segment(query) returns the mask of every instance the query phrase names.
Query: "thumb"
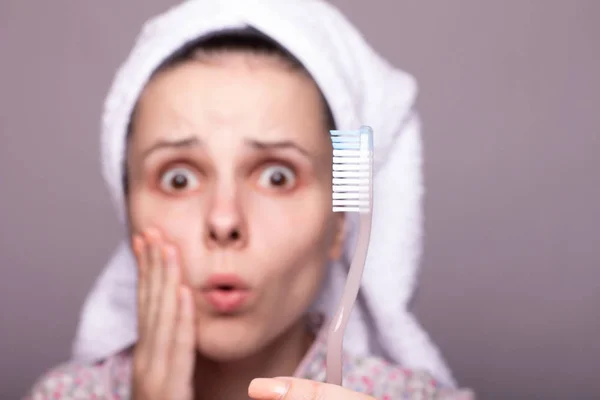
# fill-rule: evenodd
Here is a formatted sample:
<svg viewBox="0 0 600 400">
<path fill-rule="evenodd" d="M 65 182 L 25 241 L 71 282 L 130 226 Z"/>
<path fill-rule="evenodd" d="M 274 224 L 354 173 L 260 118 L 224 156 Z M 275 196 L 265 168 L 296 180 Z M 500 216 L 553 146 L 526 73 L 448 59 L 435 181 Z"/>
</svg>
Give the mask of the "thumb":
<svg viewBox="0 0 600 400">
<path fill-rule="evenodd" d="M 375 400 L 373 397 L 346 389 L 340 386 L 302 379 L 282 377 L 281 378 L 269 379 L 259 378 L 253 380 L 250 384 L 248 392 L 250 398 L 257 400 Z"/>
</svg>

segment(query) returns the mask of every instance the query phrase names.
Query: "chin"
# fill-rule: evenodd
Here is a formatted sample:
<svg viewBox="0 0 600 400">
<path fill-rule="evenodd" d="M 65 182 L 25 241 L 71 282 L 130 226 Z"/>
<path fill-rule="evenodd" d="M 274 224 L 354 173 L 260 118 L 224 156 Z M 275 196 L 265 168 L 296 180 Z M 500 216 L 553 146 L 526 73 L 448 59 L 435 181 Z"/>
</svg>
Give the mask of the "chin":
<svg viewBox="0 0 600 400">
<path fill-rule="evenodd" d="M 249 357 L 255 354 L 267 344 L 264 341 L 265 335 L 257 323 L 252 324 L 234 317 L 229 318 L 216 318 L 212 320 L 199 322 L 196 331 L 196 343 L 197 349 L 201 355 L 215 362 L 225 363 L 241 360 Z"/>
</svg>

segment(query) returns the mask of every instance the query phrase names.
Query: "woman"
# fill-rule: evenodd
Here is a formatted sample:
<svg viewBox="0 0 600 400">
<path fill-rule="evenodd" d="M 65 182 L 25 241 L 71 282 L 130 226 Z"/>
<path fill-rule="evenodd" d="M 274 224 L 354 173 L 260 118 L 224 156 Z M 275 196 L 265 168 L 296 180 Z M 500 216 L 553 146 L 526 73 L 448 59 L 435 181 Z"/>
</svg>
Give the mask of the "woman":
<svg viewBox="0 0 600 400">
<path fill-rule="evenodd" d="M 387 290 L 384 282 L 398 273 L 376 258 L 392 245 L 374 235 L 368 265 L 378 270 L 363 284 L 363 302 L 347 334 L 352 351 L 345 354 L 344 388 L 324 384 L 325 326 L 339 292 L 339 265 L 346 265 L 352 242 L 352 219 L 331 211 L 332 150 L 328 132 L 332 128 L 350 129 L 365 123 L 375 127 L 377 154 L 385 154 L 379 160 L 379 205 L 384 210 L 388 197 L 414 221 L 420 192 L 418 185 L 402 206 L 387 187 L 402 189 L 402 179 L 392 180 L 389 172 L 396 155 L 385 150 L 396 142 L 389 132 L 417 132 L 413 115 L 398 108 L 412 101 L 412 85 L 405 86 L 401 95 L 387 96 L 385 87 L 359 87 L 370 79 L 382 79 L 394 88 L 411 81 L 378 59 L 360 59 L 374 54 L 335 9 L 319 1 L 293 2 L 270 1 L 200 0 L 184 3 L 147 24 L 131 56 L 120 71 L 106 103 L 103 130 L 104 172 L 131 238 L 110 263 L 85 306 L 75 346 L 75 361 L 55 368 L 39 380 L 28 397 L 35 399 L 133 398 L 137 400 L 166 399 L 335 399 L 464 398 L 470 393 L 451 390 L 451 379 L 442 361 L 413 320 L 398 305 L 405 309 L 412 272 L 401 271 L 407 289 Z M 405 366 L 393 366 L 366 345 L 377 341 L 383 355 Z M 403 138 L 402 153 L 412 146 L 418 154 L 418 142 Z M 331 42 L 330 52 L 320 55 L 320 39 Z M 396 120 L 385 118 L 386 106 L 393 110 Z M 440 385 L 430 373 L 449 383 Z M 356 52 L 344 52 L 350 42 Z M 384 230 L 376 219 L 374 229 Z"/>
</svg>

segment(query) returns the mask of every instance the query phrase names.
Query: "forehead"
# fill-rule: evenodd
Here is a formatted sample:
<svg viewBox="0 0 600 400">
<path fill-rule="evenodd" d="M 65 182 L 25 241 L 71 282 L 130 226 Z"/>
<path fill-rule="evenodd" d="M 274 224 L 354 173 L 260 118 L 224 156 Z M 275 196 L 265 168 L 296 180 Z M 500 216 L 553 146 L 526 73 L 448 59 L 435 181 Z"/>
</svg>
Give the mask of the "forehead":
<svg viewBox="0 0 600 400">
<path fill-rule="evenodd" d="M 307 74 L 284 65 L 272 57 L 239 53 L 231 53 L 208 59 L 186 61 L 159 72 L 148 84 L 141 95 L 133 122 L 137 142 L 143 145 L 159 140 L 188 137 L 192 134 L 204 139 L 216 140 L 215 136 L 234 141 L 248 136 L 268 140 L 294 140 L 316 150 L 323 146 L 323 141 L 328 139 L 325 106 L 317 86 Z"/>
</svg>

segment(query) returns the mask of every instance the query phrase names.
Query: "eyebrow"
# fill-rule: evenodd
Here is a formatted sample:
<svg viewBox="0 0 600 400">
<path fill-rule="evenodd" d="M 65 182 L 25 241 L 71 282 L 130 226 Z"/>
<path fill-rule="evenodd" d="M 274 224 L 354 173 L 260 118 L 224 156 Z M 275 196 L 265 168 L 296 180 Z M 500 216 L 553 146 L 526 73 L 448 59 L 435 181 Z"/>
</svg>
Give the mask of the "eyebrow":
<svg viewBox="0 0 600 400">
<path fill-rule="evenodd" d="M 162 140 L 156 143 L 146 150 L 144 152 L 142 158 L 146 158 L 152 153 L 158 150 L 168 148 L 182 148 L 196 146 L 201 144 L 200 138 L 195 137 L 186 138 L 172 141 Z"/>
<path fill-rule="evenodd" d="M 246 139 L 245 142 L 250 146 L 256 149 L 262 150 L 279 149 L 293 149 L 299 152 L 308 158 L 312 158 L 312 154 L 310 154 L 307 150 L 300 146 L 296 143 L 292 141 L 287 140 L 283 141 L 271 142 L 260 141 L 253 139 Z"/>
<path fill-rule="evenodd" d="M 297 151 L 306 157 L 311 159 L 314 157 L 308 151 L 296 143 L 288 140 L 282 141 L 275 141 L 271 142 L 261 141 L 254 139 L 246 139 L 245 142 L 249 146 L 259 150 L 284 149 L 292 149 Z M 186 148 L 201 145 L 202 141 L 198 138 L 196 136 L 173 141 L 163 140 L 156 143 L 143 152 L 142 158 L 146 158 L 153 152 L 163 149 Z"/>
</svg>

